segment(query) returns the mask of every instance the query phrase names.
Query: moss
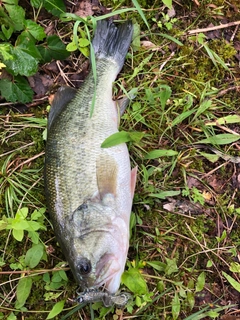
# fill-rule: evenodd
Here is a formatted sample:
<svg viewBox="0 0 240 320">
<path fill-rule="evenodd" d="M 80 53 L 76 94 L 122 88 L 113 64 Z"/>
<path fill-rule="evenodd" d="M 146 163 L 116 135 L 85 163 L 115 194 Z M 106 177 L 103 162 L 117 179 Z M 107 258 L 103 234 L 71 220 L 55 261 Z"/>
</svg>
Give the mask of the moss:
<svg viewBox="0 0 240 320">
<path fill-rule="evenodd" d="M 224 39 L 217 39 L 210 41 L 209 44 L 210 49 L 217 53 L 220 58 L 227 63 L 228 61 L 233 59 L 237 52 L 233 45 L 233 43 L 229 43 Z"/>
</svg>

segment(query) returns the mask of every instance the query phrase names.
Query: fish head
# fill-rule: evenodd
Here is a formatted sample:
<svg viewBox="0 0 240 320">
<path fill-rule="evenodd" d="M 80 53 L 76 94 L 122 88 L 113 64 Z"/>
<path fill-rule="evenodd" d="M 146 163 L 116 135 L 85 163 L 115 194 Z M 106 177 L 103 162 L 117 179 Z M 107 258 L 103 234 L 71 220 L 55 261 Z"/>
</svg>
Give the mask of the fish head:
<svg viewBox="0 0 240 320">
<path fill-rule="evenodd" d="M 72 271 L 76 280 L 83 289 L 96 288 L 103 286 L 109 293 L 115 293 L 118 289 L 120 285 L 121 276 L 124 270 L 127 256 L 129 242 L 128 227 L 123 220 L 116 216 L 112 207 L 102 203 L 98 204 L 97 203 L 85 205 L 84 210 L 79 210 L 84 212 L 79 212 L 74 214 L 74 224 L 78 226 L 79 233 L 75 235 L 71 249 L 71 255 L 68 260 Z"/>
</svg>

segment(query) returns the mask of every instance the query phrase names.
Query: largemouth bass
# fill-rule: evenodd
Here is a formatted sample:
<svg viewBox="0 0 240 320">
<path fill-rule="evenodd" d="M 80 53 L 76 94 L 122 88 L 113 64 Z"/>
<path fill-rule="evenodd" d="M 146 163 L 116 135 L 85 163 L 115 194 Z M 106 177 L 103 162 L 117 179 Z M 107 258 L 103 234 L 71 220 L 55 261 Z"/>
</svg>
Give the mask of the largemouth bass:
<svg viewBox="0 0 240 320">
<path fill-rule="evenodd" d="M 112 84 L 122 68 L 132 37 L 132 25 L 130 21 L 118 26 L 108 21 L 98 21 L 96 31 L 92 42 L 96 59 L 96 88 L 94 84 L 94 79 L 91 71 L 83 84 L 77 92 L 70 88 L 60 89 L 56 95 L 49 116 L 45 164 L 45 181 L 47 202 L 50 215 L 57 239 L 70 266 L 72 273 L 82 289 L 86 290 L 103 286 L 111 294 L 115 294 L 120 285 L 120 280 L 125 266 L 129 244 L 129 222 L 136 179 L 136 168 L 131 170 L 128 150 L 126 144 L 122 144 L 109 148 L 101 148 L 102 142 L 108 137 L 118 131 L 119 113 L 115 103 L 112 99 Z M 90 116 L 92 102 L 94 95 L 94 90 L 96 95 L 93 114 Z"/>
</svg>

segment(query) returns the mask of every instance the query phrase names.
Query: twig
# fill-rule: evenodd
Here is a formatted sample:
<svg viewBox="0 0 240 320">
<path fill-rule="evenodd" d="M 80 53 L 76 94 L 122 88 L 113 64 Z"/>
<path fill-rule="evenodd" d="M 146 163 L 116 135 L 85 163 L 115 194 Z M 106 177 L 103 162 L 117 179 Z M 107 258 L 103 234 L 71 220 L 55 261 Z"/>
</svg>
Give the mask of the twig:
<svg viewBox="0 0 240 320">
<path fill-rule="evenodd" d="M 0 271 L 0 274 L 10 274 L 8 275 L 17 274 L 28 274 L 26 275 L 34 274 L 38 273 L 39 274 L 50 272 L 54 272 L 64 270 L 62 271 L 67 271 L 71 269 L 68 267 L 63 267 L 61 268 L 44 269 L 32 270 L 27 270 L 15 271 L 17 270 L 13 271 L 14 270 L 8 271 Z"/>
<path fill-rule="evenodd" d="M 159 75 L 159 74 L 160 73 L 168 61 L 173 57 L 175 53 L 173 51 L 168 58 L 162 63 L 164 64 L 161 64 L 159 68 L 159 73 L 156 74 L 156 75 L 152 81 L 150 85 L 150 87 L 152 87 L 155 81 L 158 79 Z"/>
<path fill-rule="evenodd" d="M 230 42 L 232 42 L 238 30 L 239 26 L 238 24 L 235 28 L 235 29 L 230 39 Z"/>
<path fill-rule="evenodd" d="M 230 91 L 232 91 L 236 90 L 236 91 L 240 90 L 240 86 L 234 86 L 230 87 L 219 92 L 216 96 L 216 98 L 218 98 L 222 96 L 223 96 Z"/>
<path fill-rule="evenodd" d="M 43 96 L 45 97 L 35 99 L 30 103 L 21 103 L 24 105 L 25 105 L 29 107 L 31 107 L 33 104 L 33 106 L 38 103 L 44 101 L 46 101 L 48 98 L 48 96 Z M 21 104 L 18 100 L 17 102 L 8 102 L 0 103 L 0 107 L 6 106 L 15 105 Z"/>
<path fill-rule="evenodd" d="M 240 25 L 240 21 L 234 21 L 236 22 L 231 22 L 229 23 L 216 26 L 210 27 L 199 29 L 190 30 L 185 33 L 187 35 L 195 34 L 199 33 L 203 32 L 202 33 L 211 31 L 216 30 L 222 29 L 234 26 Z"/>
</svg>

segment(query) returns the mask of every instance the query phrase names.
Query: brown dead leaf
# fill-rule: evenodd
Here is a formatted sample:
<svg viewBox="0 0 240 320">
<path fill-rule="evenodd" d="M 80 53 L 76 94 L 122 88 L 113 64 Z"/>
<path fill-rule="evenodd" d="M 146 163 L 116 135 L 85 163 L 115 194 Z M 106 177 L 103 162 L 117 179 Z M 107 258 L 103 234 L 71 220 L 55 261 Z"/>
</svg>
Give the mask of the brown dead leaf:
<svg viewBox="0 0 240 320">
<path fill-rule="evenodd" d="M 225 183 L 226 182 L 220 179 L 220 178 L 215 175 L 209 175 L 211 176 L 207 177 L 207 183 L 213 188 L 216 193 L 220 193 L 220 194 L 225 192 L 223 187 Z"/>
<path fill-rule="evenodd" d="M 189 189 L 190 187 L 190 189 L 194 187 L 198 188 L 202 188 L 202 183 L 197 179 L 192 177 L 188 177 L 187 180 L 187 185 Z"/>
<path fill-rule="evenodd" d="M 101 5 L 97 0 L 83 0 L 76 3 L 76 10 L 74 13 L 79 16 L 81 17 L 85 17 L 93 15 L 102 15 L 106 13 L 108 13 L 107 12 L 106 8 Z"/>
<path fill-rule="evenodd" d="M 142 41 L 141 42 L 141 47 L 145 48 L 146 49 L 150 49 L 152 51 L 160 51 L 162 50 L 161 47 L 157 46 L 153 43 L 150 41 L 144 40 Z"/>
<path fill-rule="evenodd" d="M 201 205 L 197 203 L 192 203 L 191 201 L 187 200 L 176 200 L 172 198 L 168 198 L 168 200 L 169 202 L 164 204 L 163 207 L 166 210 L 170 212 L 182 213 L 183 214 L 187 215 L 191 215 L 210 214 L 210 209 L 208 209 Z"/>
<path fill-rule="evenodd" d="M 212 39 L 221 38 L 222 34 L 221 35 L 221 30 L 212 30 L 206 33 L 208 39 Z M 211 22 L 207 27 L 211 28 L 214 27 L 214 26 Z"/>
<path fill-rule="evenodd" d="M 33 89 L 36 94 L 35 98 L 41 98 L 46 95 L 49 90 L 49 89 L 53 84 L 53 79 L 49 76 L 45 74 L 46 75 L 41 75 L 38 73 L 36 73 L 36 74 L 28 78 L 31 88 Z"/>
</svg>

